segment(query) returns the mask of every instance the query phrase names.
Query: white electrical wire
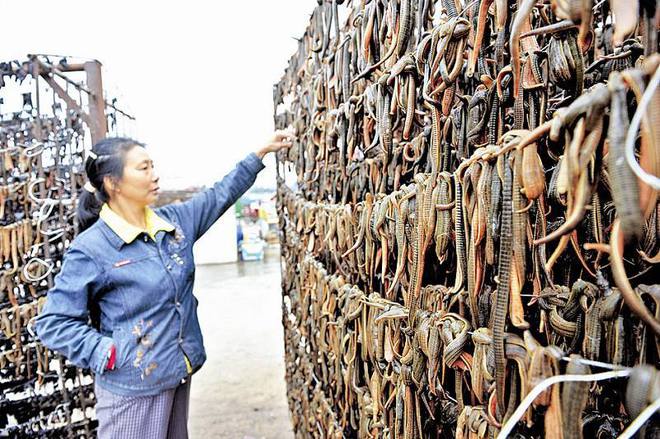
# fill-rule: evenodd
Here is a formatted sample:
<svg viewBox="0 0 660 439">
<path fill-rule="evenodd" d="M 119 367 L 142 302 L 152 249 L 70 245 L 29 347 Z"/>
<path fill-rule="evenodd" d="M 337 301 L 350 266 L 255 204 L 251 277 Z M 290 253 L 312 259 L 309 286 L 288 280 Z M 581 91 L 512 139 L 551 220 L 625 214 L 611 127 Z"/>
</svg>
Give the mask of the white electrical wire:
<svg viewBox="0 0 660 439">
<path fill-rule="evenodd" d="M 660 398 L 658 398 L 650 405 L 645 408 L 639 415 L 622 433 L 619 437 L 619 439 L 629 439 L 633 437 L 642 427 L 647 420 L 655 413 L 660 409 Z"/>
<path fill-rule="evenodd" d="M 575 374 L 563 375 L 558 375 L 545 379 L 535 386 L 525 398 L 523 399 L 518 407 L 504 425 L 496 439 L 506 439 L 524 414 L 527 409 L 538 396 L 549 387 L 560 382 L 586 382 L 606 380 L 616 378 L 629 377 L 631 370 L 619 370 L 617 371 L 605 372 L 601 373 L 580 375 Z"/>
<path fill-rule="evenodd" d="M 29 145 L 24 145 L 25 147 L 23 154 L 24 153 L 26 157 L 31 158 L 32 158 L 41 154 L 44 152 L 44 144 L 42 143 L 36 143 L 36 144 L 28 146 Z"/>
<path fill-rule="evenodd" d="M 660 190 L 660 178 L 650 174 L 641 168 L 634 155 L 635 143 L 642 116 L 656 91 L 660 82 L 660 68 L 657 68 L 650 81 L 639 103 L 628 130 L 625 143 L 625 158 L 628 164 L 635 174 L 644 182 L 656 190 Z M 660 129 L 660 127 L 652 127 L 652 129 Z M 657 149 L 660 145 L 654 145 Z"/>
<path fill-rule="evenodd" d="M 598 361 L 590 360 L 583 358 L 579 357 L 581 358 L 562 357 L 562 360 L 568 362 L 575 362 L 590 366 L 601 368 L 609 370 L 628 370 L 632 368 Z"/>
<path fill-rule="evenodd" d="M 42 280 L 48 276 L 52 272 L 53 268 L 53 264 L 47 262 L 42 259 L 37 257 L 33 257 L 24 265 L 23 270 L 23 275 L 25 279 L 29 282 L 38 282 Z M 40 276 L 32 276 L 29 270 L 30 266 L 35 263 L 39 264 L 46 268 L 46 272 Z"/>
</svg>

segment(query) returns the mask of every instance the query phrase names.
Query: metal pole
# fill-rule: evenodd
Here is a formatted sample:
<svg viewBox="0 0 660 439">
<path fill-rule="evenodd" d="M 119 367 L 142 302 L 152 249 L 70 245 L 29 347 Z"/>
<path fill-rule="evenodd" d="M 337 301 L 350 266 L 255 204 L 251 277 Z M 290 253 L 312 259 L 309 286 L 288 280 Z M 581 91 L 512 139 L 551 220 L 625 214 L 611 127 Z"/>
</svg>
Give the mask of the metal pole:
<svg viewBox="0 0 660 439">
<path fill-rule="evenodd" d="M 89 114 L 91 121 L 90 128 L 91 138 L 93 144 L 105 138 L 107 134 L 107 124 L 105 112 L 105 105 L 103 93 L 101 70 L 101 63 L 97 61 L 84 62 L 84 67 L 87 79 L 87 87 L 91 93 L 88 97 Z"/>
</svg>

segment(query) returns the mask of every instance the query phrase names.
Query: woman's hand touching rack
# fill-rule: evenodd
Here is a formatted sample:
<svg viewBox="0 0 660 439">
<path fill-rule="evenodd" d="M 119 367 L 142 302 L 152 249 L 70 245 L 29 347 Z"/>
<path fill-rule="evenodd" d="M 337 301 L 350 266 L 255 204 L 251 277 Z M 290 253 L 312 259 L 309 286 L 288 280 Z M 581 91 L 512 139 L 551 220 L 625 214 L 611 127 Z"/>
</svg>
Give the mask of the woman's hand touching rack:
<svg viewBox="0 0 660 439">
<path fill-rule="evenodd" d="M 293 131 L 287 130 L 276 130 L 272 138 L 261 148 L 255 152 L 257 156 L 261 159 L 269 152 L 276 152 L 282 149 L 290 148 L 292 145 L 292 139 L 294 135 Z"/>
</svg>

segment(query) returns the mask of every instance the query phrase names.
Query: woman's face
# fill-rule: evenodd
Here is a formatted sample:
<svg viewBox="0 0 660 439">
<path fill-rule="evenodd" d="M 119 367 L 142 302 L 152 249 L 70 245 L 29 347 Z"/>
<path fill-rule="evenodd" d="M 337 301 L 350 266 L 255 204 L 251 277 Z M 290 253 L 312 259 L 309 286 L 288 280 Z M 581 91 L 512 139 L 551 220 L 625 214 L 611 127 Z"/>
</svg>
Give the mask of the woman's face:
<svg viewBox="0 0 660 439">
<path fill-rule="evenodd" d="M 145 148 L 140 146 L 135 146 L 126 153 L 125 158 L 125 162 L 122 179 L 117 184 L 114 194 L 136 205 L 147 206 L 152 204 L 157 200 L 159 191 L 159 178 L 154 168 L 154 164 Z"/>
</svg>

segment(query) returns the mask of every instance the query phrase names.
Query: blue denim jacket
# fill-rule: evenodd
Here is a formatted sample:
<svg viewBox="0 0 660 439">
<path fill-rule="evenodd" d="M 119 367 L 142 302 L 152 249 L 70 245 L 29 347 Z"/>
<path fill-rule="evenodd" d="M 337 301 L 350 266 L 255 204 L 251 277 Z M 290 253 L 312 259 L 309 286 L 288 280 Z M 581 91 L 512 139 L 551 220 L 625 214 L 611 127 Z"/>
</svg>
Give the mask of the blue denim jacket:
<svg viewBox="0 0 660 439">
<path fill-rule="evenodd" d="M 114 393 L 127 396 L 153 395 L 177 386 L 188 374 L 185 359 L 186 355 L 194 371 L 199 370 L 206 358 L 197 313 L 198 302 L 192 293 L 195 274 L 192 246 L 210 227 L 254 182 L 258 173 L 264 166 L 256 154 L 250 154 L 231 172 L 211 188 L 182 203 L 169 205 L 155 210 L 157 214 L 176 228 L 171 232 L 160 231 L 153 240 L 145 233 L 127 245 L 103 220 L 99 220 L 73 240 L 41 314 L 35 319 L 34 328 L 44 345 L 61 353 L 77 366 L 90 369 L 95 373 L 97 384 Z M 109 349 L 114 342 L 116 350 L 115 370 L 104 370 Z M 90 314 L 98 326 L 88 325 Z"/>
</svg>

